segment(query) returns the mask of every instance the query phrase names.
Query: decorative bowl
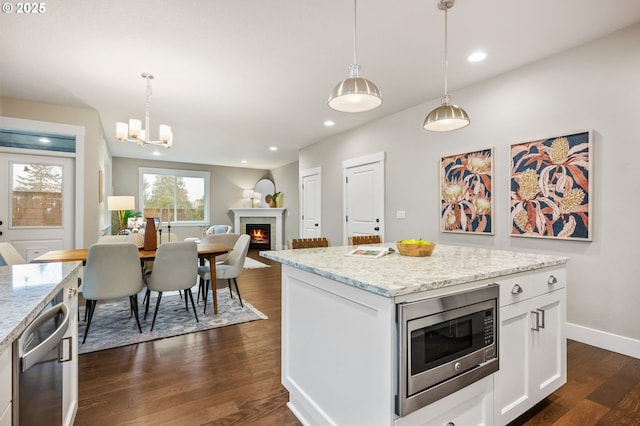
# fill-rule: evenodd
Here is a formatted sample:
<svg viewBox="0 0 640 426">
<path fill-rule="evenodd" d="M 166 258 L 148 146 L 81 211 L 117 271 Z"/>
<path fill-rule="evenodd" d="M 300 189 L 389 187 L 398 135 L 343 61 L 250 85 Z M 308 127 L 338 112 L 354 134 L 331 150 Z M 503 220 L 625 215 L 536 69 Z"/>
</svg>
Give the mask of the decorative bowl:
<svg viewBox="0 0 640 426">
<path fill-rule="evenodd" d="M 421 257 L 430 256 L 435 248 L 436 244 L 435 243 L 425 244 L 411 244 L 403 243 L 400 241 L 396 241 L 396 246 L 400 254 L 406 256 Z"/>
</svg>

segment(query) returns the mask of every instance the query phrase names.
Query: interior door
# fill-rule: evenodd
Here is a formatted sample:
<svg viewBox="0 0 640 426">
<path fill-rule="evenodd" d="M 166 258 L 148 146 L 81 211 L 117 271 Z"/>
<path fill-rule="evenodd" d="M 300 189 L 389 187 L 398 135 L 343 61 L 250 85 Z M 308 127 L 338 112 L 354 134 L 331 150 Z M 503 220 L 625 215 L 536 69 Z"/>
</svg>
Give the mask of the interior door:
<svg viewBox="0 0 640 426">
<path fill-rule="evenodd" d="M 344 171 L 345 179 L 344 183 L 345 215 L 345 229 L 344 244 L 347 243 L 348 236 L 357 235 L 380 235 L 384 241 L 384 154 L 379 154 L 345 163 Z"/>
<path fill-rule="evenodd" d="M 321 170 L 318 168 L 301 173 L 301 211 L 302 215 L 301 219 L 301 237 L 306 238 L 322 237 L 321 204 Z"/>
<path fill-rule="evenodd" d="M 51 250 L 73 248 L 74 236 L 74 193 L 75 181 L 74 158 L 62 157 L 0 153 L 0 241 L 12 243 L 27 262 L 45 252 Z"/>
</svg>

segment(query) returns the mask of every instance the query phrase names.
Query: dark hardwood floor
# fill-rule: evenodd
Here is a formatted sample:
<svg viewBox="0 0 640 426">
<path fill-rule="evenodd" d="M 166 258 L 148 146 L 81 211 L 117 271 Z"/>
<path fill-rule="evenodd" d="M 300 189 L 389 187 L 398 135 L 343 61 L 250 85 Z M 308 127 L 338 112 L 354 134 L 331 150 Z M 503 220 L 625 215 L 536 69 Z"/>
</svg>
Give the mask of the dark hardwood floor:
<svg viewBox="0 0 640 426">
<path fill-rule="evenodd" d="M 271 268 L 245 270 L 238 281 L 243 298 L 267 315 L 268 319 L 83 355 L 79 356 L 79 406 L 75 425 L 84 425 L 301 425 L 286 406 L 288 394 L 280 383 L 280 265 L 273 262 Z M 576 342 L 570 342 L 568 348 L 568 384 L 517 420 L 511 425 L 640 425 L 640 360 L 596 348 Z M 252 251 L 249 255 L 265 263 L 272 263 Z"/>
</svg>

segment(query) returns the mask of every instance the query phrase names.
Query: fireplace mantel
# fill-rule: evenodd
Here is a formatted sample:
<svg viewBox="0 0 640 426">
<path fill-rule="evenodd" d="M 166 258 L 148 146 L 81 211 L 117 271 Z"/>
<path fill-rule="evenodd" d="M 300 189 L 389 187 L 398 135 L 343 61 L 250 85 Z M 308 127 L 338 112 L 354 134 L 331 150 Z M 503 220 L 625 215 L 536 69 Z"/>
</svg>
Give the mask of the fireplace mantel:
<svg viewBox="0 0 640 426">
<path fill-rule="evenodd" d="M 228 209 L 234 213 L 234 232 L 242 233 L 241 224 L 241 218 L 271 218 L 275 219 L 275 232 L 272 233 L 275 237 L 275 246 L 276 250 L 282 250 L 284 246 L 284 238 L 283 219 L 286 208 L 233 208 Z"/>
</svg>

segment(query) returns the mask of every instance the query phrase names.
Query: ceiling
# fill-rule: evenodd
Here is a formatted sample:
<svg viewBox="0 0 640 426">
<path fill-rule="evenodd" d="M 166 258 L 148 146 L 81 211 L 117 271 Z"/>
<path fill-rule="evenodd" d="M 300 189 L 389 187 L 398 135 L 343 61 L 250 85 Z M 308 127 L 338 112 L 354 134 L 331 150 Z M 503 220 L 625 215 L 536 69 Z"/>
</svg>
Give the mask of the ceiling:
<svg viewBox="0 0 640 426">
<path fill-rule="evenodd" d="M 438 0 L 370 0 L 358 2 L 357 31 L 357 56 L 362 76 L 374 82 L 381 90 L 384 104 L 374 111 L 353 114 L 334 112 L 325 103 L 333 86 L 348 76 L 348 65 L 353 62 L 353 2 L 346 0 L 135 0 L 47 0 L 44 14 L 0 13 L 0 96 L 93 109 L 99 114 L 113 156 L 256 168 L 275 168 L 297 160 L 299 149 L 331 136 L 428 101 L 424 115 L 437 106 L 444 87 L 444 13 L 437 8 Z M 597 38 L 640 21 L 640 0 L 458 0 L 448 14 L 449 50 L 449 89 L 454 104 L 456 90 Z M 115 122 L 144 117 L 146 85 L 141 72 L 154 74 L 151 104 L 151 137 L 158 137 L 158 124 L 172 125 L 175 145 L 169 150 L 118 142 L 115 137 Z M 465 58 L 477 48 L 488 52 L 487 60 L 469 64 Z M 335 121 L 333 128 L 322 125 L 327 118 Z"/>
</svg>

